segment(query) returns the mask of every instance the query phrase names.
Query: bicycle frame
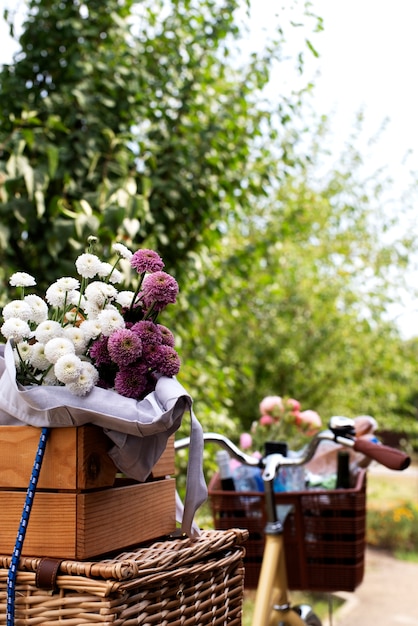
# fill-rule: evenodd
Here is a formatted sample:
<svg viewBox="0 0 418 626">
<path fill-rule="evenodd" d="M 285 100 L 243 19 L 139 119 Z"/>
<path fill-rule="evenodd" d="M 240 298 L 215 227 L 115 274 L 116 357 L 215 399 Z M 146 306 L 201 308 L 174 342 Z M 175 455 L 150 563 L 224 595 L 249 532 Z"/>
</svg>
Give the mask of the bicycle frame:
<svg viewBox="0 0 418 626">
<path fill-rule="evenodd" d="M 273 466 L 275 476 L 279 455 L 271 455 L 273 456 L 266 468 L 263 476 L 265 488 L 266 508 L 268 515 L 268 519 L 265 531 L 265 545 L 262 564 L 257 588 L 252 622 L 252 626 L 258 626 L 262 625 L 275 626 L 282 623 L 291 626 L 306 626 L 306 622 L 302 619 L 296 610 L 291 606 L 288 589 L 284 546 L 283 525 L 282 521 L 278 519 L 273 488 L 274 477 L 271 473 Z"/>
</svg>

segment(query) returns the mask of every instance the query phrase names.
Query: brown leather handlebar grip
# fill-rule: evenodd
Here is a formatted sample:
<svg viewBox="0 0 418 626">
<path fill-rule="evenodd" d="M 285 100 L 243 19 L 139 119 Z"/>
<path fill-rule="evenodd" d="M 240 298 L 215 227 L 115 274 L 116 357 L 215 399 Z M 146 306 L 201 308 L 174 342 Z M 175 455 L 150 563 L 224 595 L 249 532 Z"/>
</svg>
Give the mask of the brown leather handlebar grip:
<svg viewBox="0 0 418 626">
<path fill-rule="evenodd" d="M 401 451 L 391 447 L 381 444 L 377 444 L 365 439 L 360 438 L 355 440 L 354 449 L 355 450 L 377 461 L 388 468 L 394 470 L 405 470 L 410 465 L 411 459 L 408 455 Z"/>
</svg>

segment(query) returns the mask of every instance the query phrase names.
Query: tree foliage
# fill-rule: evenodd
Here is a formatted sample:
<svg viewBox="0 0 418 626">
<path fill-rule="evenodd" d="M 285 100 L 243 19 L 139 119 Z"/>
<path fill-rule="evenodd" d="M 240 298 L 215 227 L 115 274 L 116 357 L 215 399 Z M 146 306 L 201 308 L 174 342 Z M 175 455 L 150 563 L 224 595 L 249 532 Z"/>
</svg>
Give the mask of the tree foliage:
<svg viewBox="0 0 418 626">
<path fill-rule="evenodd" d="M 332 414 L 350 415 L 373 414 L 382 427 L 404 430 L 417 433 L 417 407 L 414 389 L 418 369 L 409 344 L 401 340 L 399 330 L 386 314 L 389 305 L 397 296 L 396 287 L 401 285 L 412 243 L 408 233 L 387 243 L 383 235 L 391 226 L 392 218 L 380 211 L 383 191 L 378 175 L 370 180 L 361 180 L 361 155 L 351 146 L 321 178 L 317 174 L 325 157 L 322 147 L 325 131 L 318 125 L 310 145 L 302 141 L 309 157 L 273 189 L 267 202 L 254 210 L 243 223 L 230 224 L 215 253 L 211 254 L 196 281 L 183 349 L 188 358 L 184 374 L 188 385 L 194 386 L 196 400 L 202 403 L 209 428 L 216 428 L 217 420 L 236 437 L 234 417 L 238 416 L 243 428 L 248 428 L 258 414 L 258 404 L 265 395 L 277 394 L 296 397 L 307 408 L 318 410 L 326 423 Z"/>
<path fill-rule="evenodd" d="M 20 40 L 21 50 L 12 64 L 4 67 L 0 74 L 3 107 L 0 113 L 0 203 L 1 225 L 0 254 L 1 266 L 30 270 L 48 281 L 59 266 L 70 272 L 66 259 L 70 259 L 92 231 L 105 245 L 118 236 L 132 243 L 156 246 L 170 268 L 180 278 L 190 254 L 215 233 L 221 217 L 232 211 L 237 215 L 248 210 L 253 198 L 263 195 L 269 180 L 270 155 L 263 143 L 278 132 L 271 127 L 268 110 L 260 103 L 260 90 L 268 79 L 270 62 L 280 54 L 282 36 L 268 47 L 265 54 L 252 56 L 246 64 L 230 61 L 231 51 L 241 32 L 237 24 L 238 0 L 186 0 L 158 1 L 108 0 L 105 11 L 99 0 L 82 3 L 77 0 L 31 0 Z M 289 115 L 289 105 L 283 97 L 282 116 Z"/>
</svg>

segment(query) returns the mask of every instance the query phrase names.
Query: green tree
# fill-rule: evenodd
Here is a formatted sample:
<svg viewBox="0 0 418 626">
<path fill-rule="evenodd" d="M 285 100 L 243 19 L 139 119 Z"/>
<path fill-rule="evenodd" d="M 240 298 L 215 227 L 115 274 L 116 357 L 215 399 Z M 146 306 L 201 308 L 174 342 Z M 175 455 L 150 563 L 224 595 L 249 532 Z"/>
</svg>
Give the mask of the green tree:
<svg viewBox="0 0 418 626">
<path fill-rule="evenodd" d="M 264 194 L 270 175 L 270 154 L 263 144 L 277 132 L 271 125 L 269 112 L 260 99 L 260 91 L 268 80 L 270 63 L 281 55 L 283 37 L 280 33 L 264 54 L 255 55 L 244 64 L 230 61 L 241 33 L 237 16 L 239 0 L 184 0 L 160 1 L 108 0 L 106 10 L 100 0 L 80 1 L 29 0 L 27 16 L 20 39 L 21 51 L 1 72 L 2 109 L 0 113 L 0 208 L 1 222 L 0 255 L 1 267 L 32 272 L 48 284 L 58 271 L 69 273 L 75 251 L 79 251 L 89 234 L 96 233 L 105 246 L 117 237 L 134 244 L 156 247 L 180 281 L 190 255 L 218 234 L 219 220 L 231 211 L 237 215 L 248 210 L 253 198 Z M 281 98 L 281 119 L 287 119 L 297 101 Z"/>
<path fill-rule="evenodd" d="M 299 138 L 309 157 L 273 189 L 267 202 L 255 208 L 243 223 L 231 222 L 215 253 L 208 258 L 194 287 L 194 305 L 189 315 L 183 349 L 187 364 L 183 372 L 187 385 L 191 386 L 208 428 L 225 428 L 236 437 L 238 420 L 247 429 L 258 414 L 258 403 L 265 394 L 291 395 L 301 401 L 304 407 L 318 410 L 325 421 L 333 414 L 373 414 L 382 426 L 418 432 L 412 391 L 416 388 L 417 365 L 394 323 L 387 320 L 385 313 L 403 279 L 413 241 L 409 234 L 385 242 L 385 234 L 391 227 L 391 218 L 380 210 L 385 186 L 377 173 L 370 181 L 361 178 L 361 157 L 355 148 L 346 151 L 321 177 L 316 174 L 324 163 L 326 131 L 319 124 L 312 133 L 311 144 Z"/>
</svg>

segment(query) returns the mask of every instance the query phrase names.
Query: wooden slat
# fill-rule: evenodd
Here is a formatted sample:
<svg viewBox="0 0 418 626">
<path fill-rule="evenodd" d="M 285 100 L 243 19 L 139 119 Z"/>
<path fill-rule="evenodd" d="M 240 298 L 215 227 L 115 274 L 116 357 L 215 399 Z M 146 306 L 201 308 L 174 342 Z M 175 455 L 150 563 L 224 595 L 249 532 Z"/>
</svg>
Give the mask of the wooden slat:
<svg viewBox="0 0 418 626">
<path fill-rule="evenodd" d="M 155 465 L 152 472 L 152 476 L 155 478 L 161 477 L 172 476 L 175 474 L 175 458 L 174 439 L 174 435 L 169 438 L 166 449 L 162 455 L 159 460 Z"/>
<path fill-rule="evenodd" d="M 83 559 L 112 550 L 119 550 L 131 545 L 159 537 L 171 533 L 175 528 L 175 479 L 168 479 L 153 482 L 134 485 L 86 494 L 80 494 L 78 498 L 77 535 L 77 558 Z"/>
<path fill-rule="evenodd" d="M 78 490 L 95 489 L 114 485 L 117 470 L 107 452 L 113 444 L 100 428 L 89 424 L 81 427 L 63 428 L 52 428 L 48 440 L 37 489 Z M 30 426 L 0 426 L 0 488 L 26 489 L 29 483 L 40 435 L 40 429 Z M 174 435 L 170 439 L 166 450 L 154 468 L 152 475 L 155 479 L 175 474 L 174 449 Z"/>
<path fill-rule="evenodd" d="M 68 553 L 68 558 L 72 558 L 76 551 L 76 494 L 66 493 L 59 493 L 39 492 L 35 496 L 23 547 L 23 554 L 37 556 L 64 556 Z M 26 495 L 25 492 L 7 491 L 0 491 L 0 553 L 5 554 L 11 554 L 13 550 Z"/>
<path fill-rule="evenodd" d="M 95 488 L 110 486 L 114 483 L 116 468 L 107 453 L 110 443 L 102 429 L 91 425 L 79 427 L 51 429 L 39 478 L 38 489 L 73 490 Z M 0 426 L 0 488 L 27 488 L 30 478 L 39 440 L 41 429 L 30 426 Z"/>
<path fill-rule="evenodd" d="M 175 479 L 168 479 L 150 483 L 136 484 L 79 494 L 73 493 L 36 492 L 22 552 L 23 555 L 59 557 L 71 559 L 89 559 L 104 553 L 120 549 L 170 533 L 175 529 Z M 25 497 L 25 492 L 8 491 L 0 491 L 0 554 L 11 554 L 14 546 Z"/>
<path fill-rule="evenodd" d="M 82 490 L 87 489 L 110 486 L 114 484 L 117 469 L 107 453 L 112 444 L 101 428 L 91 425 L 77 428 L 77 488 Z"/>
</svg>

